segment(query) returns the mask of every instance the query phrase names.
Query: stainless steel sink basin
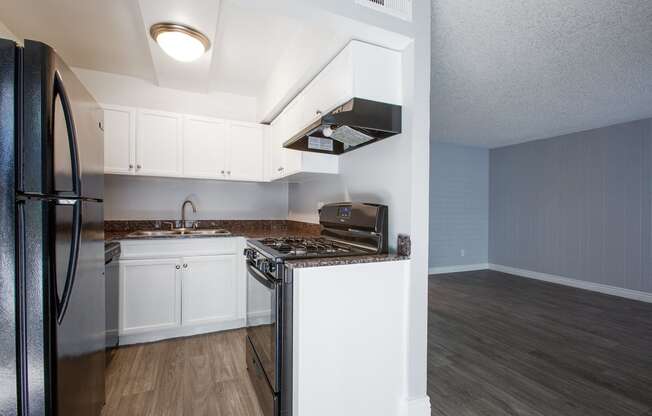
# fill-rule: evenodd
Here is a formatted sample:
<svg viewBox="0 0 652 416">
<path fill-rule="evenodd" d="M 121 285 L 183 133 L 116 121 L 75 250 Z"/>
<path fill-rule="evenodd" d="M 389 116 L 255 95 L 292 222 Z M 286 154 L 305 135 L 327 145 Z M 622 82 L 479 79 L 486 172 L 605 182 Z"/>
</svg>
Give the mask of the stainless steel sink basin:
<svg viewBox="0 0 652 416">
<path fill-rule="evenodd" d="M 228 230 L 222 229 L 201 229 L 179 228 L 180 229 L 166 230 L 138 231 L 129 234 L 128 237 L 140 237 L 145 238 L 149 237 L 153 238 L 160 237 L 189 236 L 230 236 L 231 234 Z"/>
<path fill-rule="evenodd" d="M 207 236 L 228 236 L 232 233 L 224 229 L 197 229 L 195 230 L 192 229 L 188 230 L 173 230 L 176 231 L 180 231 L 180 234 Z"/>
</svg>

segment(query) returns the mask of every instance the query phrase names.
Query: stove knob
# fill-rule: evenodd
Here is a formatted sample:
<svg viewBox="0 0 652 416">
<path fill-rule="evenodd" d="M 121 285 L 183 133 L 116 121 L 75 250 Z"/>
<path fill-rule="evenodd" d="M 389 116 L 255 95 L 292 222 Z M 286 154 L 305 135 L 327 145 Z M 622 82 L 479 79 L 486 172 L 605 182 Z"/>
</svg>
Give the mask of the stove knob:
<svg viewBox="0 0 652 416">
<path fill-rule="evenodd" d="M 254 260 L 257 258 L 258 254 L 255 250 L 249 248 L 245 248 L 247 249 L 244 249 L 244 254 L 248 260 Z"/>
<path fill-rule="evenodd" d="M 259 268 L 265 273 L 274 273 L 276 270 L 276 265 L 272 262 L 268 260 L 264 260 L 260 262 L 260 264 Z"/>
</svg>

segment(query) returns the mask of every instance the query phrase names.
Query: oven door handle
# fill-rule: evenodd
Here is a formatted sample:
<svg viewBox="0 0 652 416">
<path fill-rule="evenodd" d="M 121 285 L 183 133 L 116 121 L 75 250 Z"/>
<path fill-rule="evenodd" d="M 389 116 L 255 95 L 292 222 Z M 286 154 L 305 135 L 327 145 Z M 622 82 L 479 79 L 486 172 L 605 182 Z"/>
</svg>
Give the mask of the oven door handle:
<svg viewBox="0 0 652 416">
<path fill-rule="evenodd" d="M 265 286 L 270 289 L 274 290 L 277 282 L 272 281 L 263 273 L 257 269 L 249 262 L 247 262 L 247 268 L 249 272 L 257 281 Z"/>
</svg>

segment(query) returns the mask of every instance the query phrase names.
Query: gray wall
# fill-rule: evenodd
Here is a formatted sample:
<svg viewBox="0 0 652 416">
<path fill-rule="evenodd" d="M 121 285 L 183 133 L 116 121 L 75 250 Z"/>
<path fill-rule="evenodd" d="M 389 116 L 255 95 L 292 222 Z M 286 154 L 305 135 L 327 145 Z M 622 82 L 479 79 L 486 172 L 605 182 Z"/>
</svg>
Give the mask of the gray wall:
<svg viewBox="0 0 652 416">
<path fill-rule="evenodd" d="M 180 208 L 183 201 L 188 198 L 196 203 L 198 211 L 195 215 L 187 208 L 188 219 L 286 219 L 288 210 L 288 184 L 278 183 L 262 184 L 258 183 L 228 182 L 205 180 L 105 175 L 105 197 L 104 211 L 106 220 L 174 219 L 180 218 Z"/>
<path fill-rule="evenodd" d="M 570 135 L 490 150 L 490 231 L 489 258 L 491 263 L 652 293 L 652 249 L 651 244 L 652 224 L 652 120 L 648 119 Z"/>
<path fill-rule="evenodd" d="M 429 268 L 452 266 L 482 264 L 488 262 L 489 171 L 489 151 L 486 149 L 432 142 L 430 160 L 430 208 L 429 243 Z"/>
</svg>

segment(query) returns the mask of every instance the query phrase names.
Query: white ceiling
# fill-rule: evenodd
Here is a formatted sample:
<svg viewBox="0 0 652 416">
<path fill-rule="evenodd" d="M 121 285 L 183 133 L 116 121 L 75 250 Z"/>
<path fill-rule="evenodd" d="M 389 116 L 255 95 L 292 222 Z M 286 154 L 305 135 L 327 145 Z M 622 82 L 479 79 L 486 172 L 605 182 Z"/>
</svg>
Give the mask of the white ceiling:
<svg viewBox="0 0 652 416">
<path fill-rule="evenodd" d="M 432 31 L 431 135 L 433 139 L 455 143 L 493 147 L 595 128 L 652 116 L 652 0 L 433 0 Z"/>
<path fill-rule="evenodd" d="M 83 0 L 1 0 L 0 5 L 0 18 L 18 37 L 45 41 L 56 49 L 70 65 L 128 75 L 152 81 L 155 76 L 147 44 L 147 39 L 143 34 L 143 25 L 137 0 Z"/>
<path fill-rule="evenodd" d="M 0 18 L 18 37 L 42 40 L 54 47 L 71 66 L 137 77 L 157 84 L 161 86 L 199 92 L 217 91 L 257 97 L 264 88 L 270 74 L 289 50 L 301 50 L 316 38 L 304 35 L 313 23 L 297 17 L 288 17 L 267 7 L 256 7 L 256 2 L 228 0 L 3 0 L 0 4 Z M 195 27 L 209 37 L 213 46 L 205 56 L 193 63 L 179 63 L 164 54 L 147 33 L 151 24 L 162 21 L 180 22 Z M 332 40 L 340 48 L 345 37 L 334 32 L 317 29 L 310 32 L 318 34 L 322 46 Z"/>
</svg>

